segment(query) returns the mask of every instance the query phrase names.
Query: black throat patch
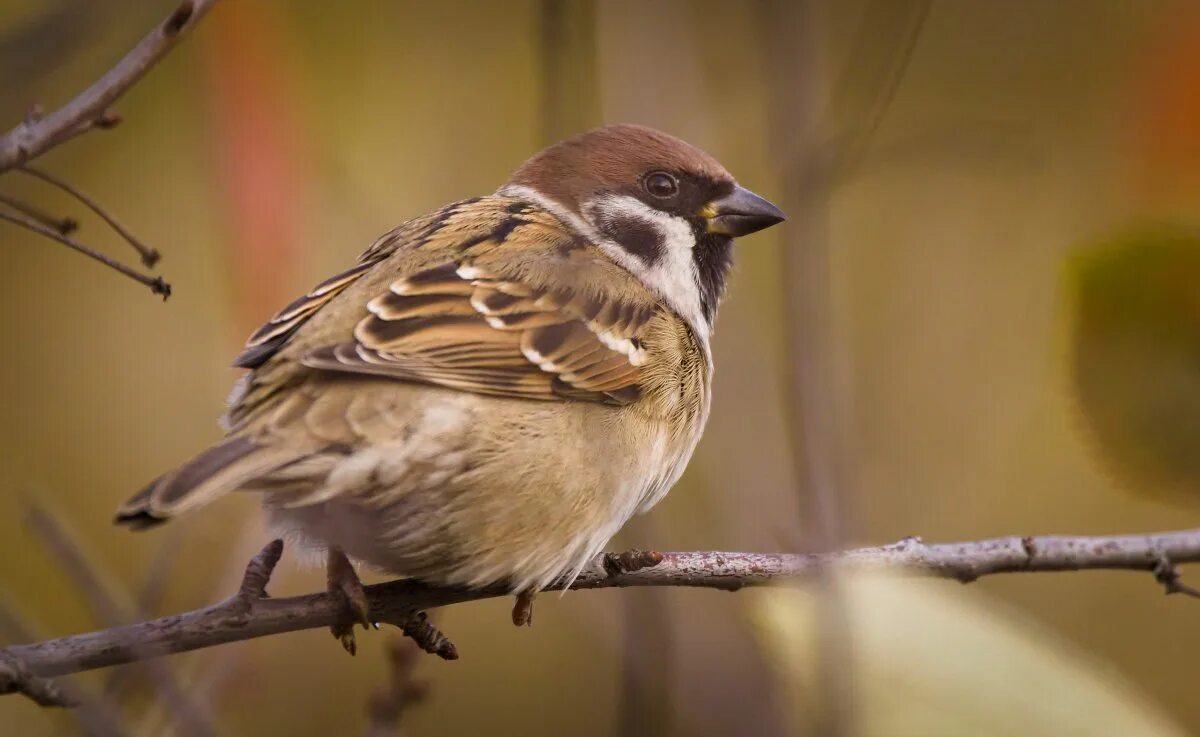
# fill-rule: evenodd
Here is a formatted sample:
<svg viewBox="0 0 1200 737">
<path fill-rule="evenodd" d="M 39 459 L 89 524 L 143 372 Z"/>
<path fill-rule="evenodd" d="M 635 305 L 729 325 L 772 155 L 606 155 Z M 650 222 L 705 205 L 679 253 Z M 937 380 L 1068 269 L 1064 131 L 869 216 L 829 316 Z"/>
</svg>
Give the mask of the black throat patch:
<svg viewBox="0 0 1200 737">
<path fill-rule="evenodd" d="M 733 238 L 707 232 L 706 225 L 702 220 L 693 223 L 696 244 L 693 250 L 693 258 L 696 268 L 697 285 L 699 289 L 701 308 L 707 322 L 711 327 L 719 301 L 724 291 L 727 277 L 732 265 Z"/>
</svg>

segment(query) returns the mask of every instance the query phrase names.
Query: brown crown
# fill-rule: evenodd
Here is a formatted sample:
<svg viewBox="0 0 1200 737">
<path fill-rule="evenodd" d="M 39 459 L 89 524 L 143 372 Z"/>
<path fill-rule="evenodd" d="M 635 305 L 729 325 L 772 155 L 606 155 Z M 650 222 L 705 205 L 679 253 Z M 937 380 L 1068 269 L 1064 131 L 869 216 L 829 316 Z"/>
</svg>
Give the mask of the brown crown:
<svg viewBox="0 0 1200 737">
<path fill-rule="evenodd" d="M 717 182 L 734 181 L 723 166 L 707 153 L 675 137 L 645 126 L 630 124 L 614 124 L 593 129 L 555 144 L 530 158 L 510 178 L 508 184 L 528 186 L 578 212 L 580 204 L 600 192 L 618 192 L 635 187 L 646 173 L 658 170 L 689 173 Z"/>
</svg>

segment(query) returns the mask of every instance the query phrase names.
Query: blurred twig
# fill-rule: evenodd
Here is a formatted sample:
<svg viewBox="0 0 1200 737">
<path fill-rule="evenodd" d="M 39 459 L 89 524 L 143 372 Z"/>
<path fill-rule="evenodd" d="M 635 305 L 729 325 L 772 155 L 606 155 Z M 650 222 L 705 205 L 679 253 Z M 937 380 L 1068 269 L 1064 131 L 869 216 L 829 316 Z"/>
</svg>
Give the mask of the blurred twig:
<svg viewBox="0 0 1200 737">
<path fill-rule="evenodd" d="M 136 606 L 139 611 L 149 613 L 157 611 L 161 604 L 171 577 L 171 571 L 181 551 L 183 539 L 181 526 L 180 531 L 174 531 L 163 538 L 158 548 L 152 557 L 147 571 L 136 596 Z"/>
<path fill-rule="evenodd" d="M 389 682 L 373 692 L 368 700 L 367 709 L 369 723 L 367 737 L 398 737 L 400 721 L 409 708 L 424 700 L 428 692 L 428 683 L 413 678 L 413 672 L 421 656 L 419 648 L 406 638 L 394 637 L 388 640 L 387 651 L 389 666 Z"/>
<path fill-rule="evenodd" d="M 169 17 L 147 35 L 111 69 L 85 90 L 62 107 L 48 114 L 34 114 L 0 137 L 0 173 L 30 161 L 54 147 L 94 127 L 103 127 L 112 120 L 107 109 L 115 102 L 174 47 L 177 42 L 215 4 L 216 0 L 184 0 Z"/>
<path fill-rule="evenodd" d="M 105 15 L 107 9 L 93 0 L 44 0 L 35 6 L 35 12 L 24 16 L 24 22 L 9 23 L 0 32 L 0 89 L 14 90 L 62 67 L 64 50 L 72 51 L 79 48 L 89 29 L 94 29 Z"/>
<path fill-rule="evenodd" d="M 841 330 L 837 274 L 828 231 L 830 192 L 834 182 L 857 172 L 901 84 L 929 12 L 930 0 L 875 0 L 866 6 L 847 60 L 830 90 L 821 67 L 825 6 L 818 2 L 762 3 L 767 59 L 776 93 L 770 99 L 773 150 L 781 157 L 785 190 L 782 206 L 800 226 L 790 229 L 792 242 L 783 251 L 785 314 L 795 316 L 786 322 L 785 344 L 789 381 L 785 385 L 796 478 L 803 482 L 808 538 L 822 553 L 844 545 L 847 513 L 856 474 L 851 423 L 853 415 L 852 356 Z M 814 715 L 814 734 L 830 737 L 852 733 L 854 713 L 845 602 L 828 576 L 818 576 L 819 709 Z M 840 136 L 827 136 L 821 128 L 831 122 L 851 121 L 852 127 Z"/>
<path fill-rule="evenodd" d="M 928 16 L 932 0 L 915 0 L 908 2 L 896 2 L 892 0 L 877 0 L 869 4 L 859 24 L 848 63 L 841 71 L 832 89 L 831 107 L 856 125 L 834 140 L 831 153 L 834 161 L 830 177 L 843 178 L 852 174 L 861 163 L 892 103 L 905 75 Z M 866 102 L 852 98 L 866 94 Z"/>
<path fill-rule="evenodd" d="M 601 120 L 596 63 L 596 5 L 594 0 L 540 0 L 537 12 L 541 86 L 541 137 L 546 146 L 596 124 Z"/>
<path fill-rule="evenodd" d="M 672 687 L 676 681 L 674 677 L 676 639 L 666 591 L 655 589 L 650 591 L 624 594 L 621 598 L 621 644 L 619 670 L 618 700 L 615 709 L 613 734 L 619 737 L 635 737 L 639 735 L 668 735 L 678 732 L 674 724 L 676 711 L 672 706 Z M 632 550 L 607 558 L 606 567 L 610 574 L 627 573 L 655 566 L 662 562 L 661 554 L 651 551 Z M 642 516 L 630 520 L 623 532 L 627 539 L 653 539 L 655 524 L 650 517 Z"/>
<path fill-rule="evenodd" d="M 729 591 L 805 578 L 820 570 L 893 570 L 969 582 L 990 574 L 1090 570 L 1123 570 L 1153 573 L 1161 578 L 1164 565 L 1200 562 L 1200 529 L 1118 536 L 1018 536 L 960 543 L 928 544 L 915 537 L 884 546 L 816 554 L 775 554 L 727 552 L 665 552 L 658 564 L 631 572 L 613 572 L 609 556 L 598 555 L 569 587 L 574 590 L 637 586 L 685 586 Z M 271 542 L 249 565 L 238 593 L 223 602 L 201 609 L 121 627 L 0 649 L 0 661 L 22 663 L 27 674 L 42 679 L 275 634 L 328 626 L 345 618 L 344 601 L 327 593 L 277 599 L 265 597 L 265 587 L 284 547 L 281 540 Z M 429 586 L 413 580 L 399 580 L 366 587 L 371 620 L 400 626 L 410 621 L 417 610 L 510 595 L 503 585 L 474 589 Z M 554 584 L 547 590 L 562 590 L 562 584 Z"/>
<path fill-rule="evenodd" d="M 26 500 L 26 519 L 31 531 L 35 533 L 82 593 L 96 614 L 107 626 L 118 627 L 143 617 L 140 612 L 92 562 L 93 558 L 80 545 L 77 538 L 54 513 L 32 500 Z M 182 733 L 199 737 L 216 733 L 211 716 L 195 704 L 189 694 L 166 664 L 155 660 L 148 660 L 143 664 L 154 686 L 156 692 L 180 724 Z"/>
</svg>

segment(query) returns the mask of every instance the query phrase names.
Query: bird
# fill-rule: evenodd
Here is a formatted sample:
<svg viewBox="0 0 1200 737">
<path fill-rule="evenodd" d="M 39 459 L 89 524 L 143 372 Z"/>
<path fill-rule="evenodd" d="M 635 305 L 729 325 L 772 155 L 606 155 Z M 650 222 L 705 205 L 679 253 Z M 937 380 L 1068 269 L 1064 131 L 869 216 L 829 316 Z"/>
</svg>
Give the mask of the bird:
<svg viewBox="0 0 1200 737">
<path fill-rule="evenodd" d="M 271 528 L 326 561 L 329 589 L 346 603 L 348 621 L 331 629 L 353 654 L 353 626 L 371 622 L 355 563 L 436 586 L 503 586 L 518 598 L 513 620 L 523 624 L 536 593 L 555 582 L 573 580 L 632 516 L 656 505 L 681 475 L 701 436 L 710 411 L 713 364 L 710 337 L 732 263 L 733 241 L 786 220 L 780 208 L 744 187 L 711 155 L 665 132 L 635 124 L 610 124 L 564 139 L 529 158 L 494 194 L 462 200 L 402 223 L 369 246 L 355 263 L 288 304 L 252 334 L 233 364 L 247 370 L 229 397 L 223 440 L 150 483 L 118 509 L 116 522 L 136 528 L 150 527 L 236 492 L 259 496 Z"/>
</svg>

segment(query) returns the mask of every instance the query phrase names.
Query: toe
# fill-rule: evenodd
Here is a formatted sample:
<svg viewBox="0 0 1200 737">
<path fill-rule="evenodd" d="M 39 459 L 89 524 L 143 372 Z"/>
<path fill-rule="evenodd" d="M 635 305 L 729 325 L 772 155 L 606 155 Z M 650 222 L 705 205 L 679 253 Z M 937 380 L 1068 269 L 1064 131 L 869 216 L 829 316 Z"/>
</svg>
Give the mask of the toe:
<svg viewBox="0 0 1200 737">
<path fill-rule="evenodd" d="M 357 645 L 355 635 L 353 629 L 353 624 L 344 623 L 340 623 L 329 626 L 334 637 L 339 640 L 343 648 L 352 656 L 356 655 L 357 649 Z"/>
<path fill-rule="evenodd" d="M 516 595 L 514 604 L 511 615 L 513 624 L 519 627 L 532 625 L 533 609 L 533 604 L 536 592 L 525 591 Z"/>
</svg>

